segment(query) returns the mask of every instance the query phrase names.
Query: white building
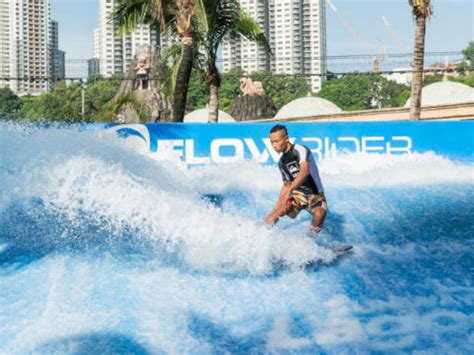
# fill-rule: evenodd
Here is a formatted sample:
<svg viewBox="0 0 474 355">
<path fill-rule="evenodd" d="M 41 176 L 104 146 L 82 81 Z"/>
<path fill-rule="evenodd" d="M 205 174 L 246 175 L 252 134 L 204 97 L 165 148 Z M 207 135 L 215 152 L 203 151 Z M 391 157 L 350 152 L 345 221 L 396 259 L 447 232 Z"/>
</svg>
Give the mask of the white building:
<svg viewBox="0 0 474 355">
<path fill-rule="evenodd" d="M 16 94 L 35 94 L 48 90 L 50 85 L 48 79 L 51 73 L 51 44 L 50 40 L 51 32 L 50 0 L 0 0 L 0 54 L 1 58 L 0 67 L 1 78 L 0 87 L 9 86 Z M 6 81 L 5 78 L 13 78 Z"/>
<path fill-rule="evenodd" d="M 116 2 L 115 0 L 99 0 L 99 21 L 98 34 L 94 33 L 94 55 L 98 47 L 99 60 L 100 74 L 105 77 L 109 77 L 115 73 L 122 73 L 126 72 L 135 55 L 140 48 L 156 47 L 157 43 L 157 36 L 156 31 L 150 30 L 150 25 L 139 25 L 137 29 L 132 33 L 123 37 L 117 33 L 117 27 L 110 19 L 113 10 Z"/>
<path fill-rule="evenodd" d="M 270 57 L 265 53 L 264 49 L 259 46 L 255 43 L 242 38 L 240 39 L 226 39 L 223 44 L 222 49 L 222 69 L 225 72 L 233 68 L 239 68 L 248 73 L 261 70 L 271 70 L 270 63 Z M 269 7 L 269 2 L 274 0 L 240 0 L 241 8 L 256 21 L 261 28 L 265 31 L 267 38 L 269 37 L 270 28 Z"/>
<path fill-rule="evenodd" d="M 100 30 L 101 29 L 97 28 L 93 31 L 93 58 L 99 58 L 100 56 Z"/>
<path fill-rule="evenodd" d="M 9 86 L 9 81 L 4 79 L 10 77 L 10 62 L 11 58 L 10 53 L 10 23 L 9 19 L 10 15 L 10 0 L 0 0 L 0 17 L 3 21 L 0 21 L 0 88 Z"/>
<path fill-rule="evenodd" d="M 255 20 L 265 32 L 272 48 L 273 55 L 271 59 L 256 44 L 244 39 L 233 40 L 227 39 L 224 44 L 222 52 L 223 66 L 223 71 L 227 71 L 232 68 L 240 68 L 249 73 L 258 70 L 271 70 L 274 74 L 304 75 L 310 84 L 312 91 L 319 91 L 327 73 L 326 62 L 326 37 L 325 0 L 240 0 L 241 7 Z"/>
</svg>

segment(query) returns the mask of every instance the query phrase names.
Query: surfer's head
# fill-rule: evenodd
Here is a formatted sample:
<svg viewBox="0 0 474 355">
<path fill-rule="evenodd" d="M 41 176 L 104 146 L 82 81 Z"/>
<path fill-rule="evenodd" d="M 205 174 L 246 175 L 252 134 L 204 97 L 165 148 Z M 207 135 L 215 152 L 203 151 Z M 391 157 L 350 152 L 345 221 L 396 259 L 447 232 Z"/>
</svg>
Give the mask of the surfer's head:
<svg viewBox="0 0 474 355">
<path fill-rule="evenodd" d="M 287 130 L 285 126 L 281 125 L 275 125 L 270 131 L 270 139 L 272 146 L 275 151 L 279 153 L 286 152 L 290 147 L 289 139 Z"/>
</svg>

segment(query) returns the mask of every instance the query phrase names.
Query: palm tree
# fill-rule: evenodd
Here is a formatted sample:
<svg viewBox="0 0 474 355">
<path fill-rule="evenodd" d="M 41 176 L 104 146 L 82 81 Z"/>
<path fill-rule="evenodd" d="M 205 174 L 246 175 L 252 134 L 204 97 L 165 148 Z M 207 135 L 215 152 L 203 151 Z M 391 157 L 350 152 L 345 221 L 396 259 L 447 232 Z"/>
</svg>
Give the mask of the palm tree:
<svg viewBox="0 0 474 355">
<path fill-rule="evenodd" d="M 411 95 L 410 120 L 420 120 L 421 104 L 421 99 L 423 75 L 424 61 L 425 36 L 426 28 L 426 20 L 431 17 L 432 11 L 431 0 L 409 0 L 409 5 L 411 6 L 413 15 L 416 20 L 416 28 L 414 52 L 413 67 L 413 73 Z"/>
<path fill-rule="evenodd" d="M 176 83 L 174 87 L 172 110 L 172 121 L 177 122 L 182 122 L 184 117 L 188 88 L 191 72 L 193 65 L 193 44 L 195 35 L 194 16 L 196 9 L 202 7 L 202 0 L 196 0 L 178 0 L 119 0 L 112 15 L 112 20 L 116 22 L 123 32 L 129 32 L 133 30 L 141 23 L 148 23 L 164 32 L 167 26 L 175 29 L 179 37 L 181 44 L 181 54 L 176 76 Z"/>
<path fill-rule="evenodd" d="M 217 122 L 218 118 L 219 98 L 219 90 L 221 83 L 221 78 L 216 65 L 217 53 L 218 48 L 222 43 L 226 35 L 233 39 L 243 37 L 256 42 L 263 47 L 268 54 L 271 54 L 271 49 L 263 31 L 253 19 L 241 9 L 237 0 L 203 0 L 204 11 L 196 11 L 197 27 L 196 38 L 197 44 L 202 51 L 197 57 L 199 58 L 203 56 L 204 60 L 200 59 L 200 68 L 205 78 L 210 90 L 209 115 L 208 122 Z"/>
</svg>

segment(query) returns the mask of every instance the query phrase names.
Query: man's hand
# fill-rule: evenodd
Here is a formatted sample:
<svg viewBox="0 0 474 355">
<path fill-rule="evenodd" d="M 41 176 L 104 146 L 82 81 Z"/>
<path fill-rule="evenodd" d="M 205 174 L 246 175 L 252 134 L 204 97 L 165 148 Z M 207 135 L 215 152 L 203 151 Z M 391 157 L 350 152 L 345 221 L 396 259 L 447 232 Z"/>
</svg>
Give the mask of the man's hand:
<svg viewBox="0 0 474 355">
<path fill-rule="evenodd" d="M 279 197 L 277 203 L 273 209 L 264 220 L 264 223 L 270 225 L 277 224 L 279 217 L 286 215 L 287 209 L 287 202 L 292 191 L 292 183 L 288 181 L 285 181 L 281 189 Z"/>
<path fill-rule="evenodd" d="M 264 224 L 266 224 L 272 226 L 278 222 L 279 218 L 277 217 L 275 217 L 271 214 L 264 219 Z"/>
</svg>

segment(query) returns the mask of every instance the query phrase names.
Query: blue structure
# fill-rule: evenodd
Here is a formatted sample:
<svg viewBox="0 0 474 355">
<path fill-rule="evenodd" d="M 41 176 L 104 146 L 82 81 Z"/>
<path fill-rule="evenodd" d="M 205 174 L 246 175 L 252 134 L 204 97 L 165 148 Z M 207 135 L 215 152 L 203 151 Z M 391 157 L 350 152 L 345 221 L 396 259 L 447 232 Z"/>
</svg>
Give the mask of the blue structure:
<svg viewBox="0 0 474 355">
<path fill-rule="evenodd" d="M 278 197 L 282 181 L 267 137 L 272 124 L 165 124 L 108 126 L 109 132 L 101 125 L 36 127 L 0 122 L 0 354 L 62 353 L 87 354 L 352 354 L 390 354 L 395 353 L 474 354 L 474 203 L 473 122 L 327 123 L 287 123 L 291 136 L 310 147 L 317 158 L 342 154 L 319 162 L 329 208 L 325 226 L 316 241 L 305 236 L 312 217 L 303 211 L 295 220 L 284 218 L 271 229 L 261 223 Z M 337 258 L 327 246 L 351 243 L 354 252 Z M 261 163 L 240 161 L 244 157 Z M 127 138 L 118 140 L 114 131 Z"/>
<path fill-rule="evenodd" d="M 286 123 L 290 135 L 296 142 L 307 145 L 318 159 L 342 153 L 387 154 L 410 154 L 416 152 L 421 153 L 432 151 L 441 155 L 463 160 L 473 160 L 474 121 L 444 121 L 442 122 L 409 122 L 299 123 Z M 227 163 L 247 159 L 255 160 L 263 164 L 272 164 L 279 158 L 272 148 L 268 137 L 270 128 L 276 123 L 233 124 L 148 124 L 144 125 L 134 124 L 110 126 L 124 137 L 131 136 L 140 137 L 152 152 L 179 157 L 189 165 L 197 165 L 213 163 Z"/>
</svg>

